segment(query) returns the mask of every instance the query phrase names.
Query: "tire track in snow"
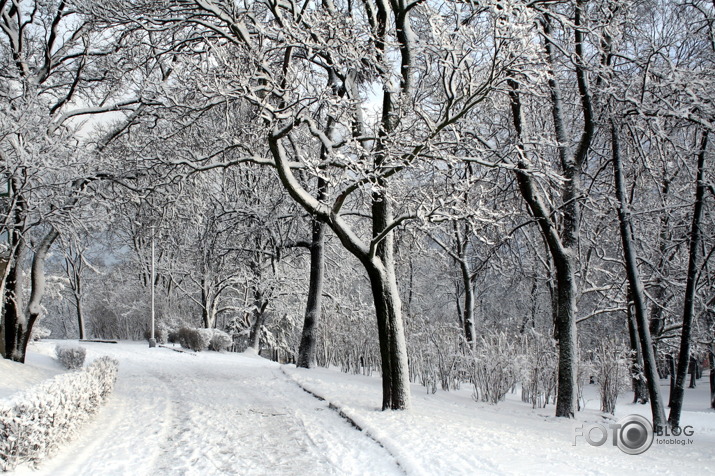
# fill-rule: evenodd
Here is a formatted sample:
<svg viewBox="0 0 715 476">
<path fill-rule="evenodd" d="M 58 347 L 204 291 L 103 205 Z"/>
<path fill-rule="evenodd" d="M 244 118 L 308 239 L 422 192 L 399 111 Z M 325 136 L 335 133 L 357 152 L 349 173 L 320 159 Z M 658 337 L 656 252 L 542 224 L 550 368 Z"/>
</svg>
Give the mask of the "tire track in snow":
<svg viewBox="0 0 715 476">
<path fill-rule="evenodd" d="M 190 362 L 181 374 L 170 376 L 176 381 L 168 382 L 174 394 L 171 398 L 183 405 L 154 471 L 159 474 L 203 475 L 208 474 L 270 474 L 274 475 L 313 474 L 339 475 L 344 474 L 401 474 L 393 459 L 380 448 L 330 412 L 324 403 L 317 402 L 306 395 L 272 365 L 250 371 L 250 368 L 217 369 L 199 374 Z M 233 382 L 230 386 L 222 385 L 227 379 Z M 383 456 L 372 462 L 381 451 Z"/>
<path fill-rule="evenodd" d="M 281 367 L 281 371 L 285 377 L 303 391 L 319 401 L 326 402 L 329 409 L 334 412 L 348 423 L 354 428 L 362 433 L 373 441 L 378 445 L 395 460 L 396 465 L 398 466 L 403 474 L 407 474 L 404 467 L 404 463 L 401 463 L 397 455 L 392 453 L 386 445 L 377 437 L 359 424 L 338 405 L 334 404 L 324 397 L 305 387 L 298 381 L 293 378 Z"/>
</svg>

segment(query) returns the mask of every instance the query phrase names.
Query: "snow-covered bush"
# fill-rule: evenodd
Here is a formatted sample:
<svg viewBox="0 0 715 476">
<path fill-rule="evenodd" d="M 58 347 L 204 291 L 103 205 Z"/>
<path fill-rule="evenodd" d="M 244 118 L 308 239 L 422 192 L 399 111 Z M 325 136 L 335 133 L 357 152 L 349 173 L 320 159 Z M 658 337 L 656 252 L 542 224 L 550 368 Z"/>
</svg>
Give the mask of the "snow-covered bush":
<svg viewBox="0 0 715 476">
<path fill-rule="evenodd" d="M 511 337 L 502 332 L 490 332 L 477 339 L 474 354 L 474 366 L 472 370 L 474 390 L 474 399 L 495 404 L 504 399 L 505 395 L 512 389 L 518 380 L 519 373 L 517 368 L 518 340 Z"/>
<path fill-rule="evenodd" d="M 112 391 L 116 378 L 118 362 L 108 357 L 103 357 L 96 360 L 83 371 L 61 374 L 6 401 L 0 402 L 0 469 L 4 471 L 11 470 L 19 464 L 27 462 L 34 466 L 56 450 L 58 446 L 74 437 L 80 427 L 90 416 L 94 414 Z"/>
<path fill-rule="evenodd" d="M 180 345 L 185 348 L 198 352 L 205 350 L 209 347 L 210 342 L 213 335 L 213 329 L 199 329 L 183 327 L 178 332 L 178 336 Z"/>
<path fill-rule="evenodd" d="M 52 333 L 50 329 L 37 324 L 32 328 L 31 339 L 33 341 L 38 341 L 45 338 L 49 337 Z"/>
<path fill-rule="evenodd" d="M 86 349 L 80 346 L 69 346 L 59 345 L 55 347 L 55 353 L 58 360 L 65 368 L 72 370 L 78 369 L 83 366 L 86 355 Z"/>
<path fill-rule="evenodd" d="M 223 351 L 232 345 L 233 341 L 231 337 L 225 332 L 218 329 L 213 329 L 209 344 L 209 349 L 215 351 Z"/>
<path fill-rule="evenodd" d="M 420 383 L 427 388 L 428 392 L 435 393 L 438 387 L 445 391 L 459 389 L 461 382 L 470 380 L 471 376 L 465 369 L 465 361 L 469 360 L 465 353 L 466 345 L 462 330 L 459 326 L 449 323 L 431 323 L 427 320 L 416 317 L 412 321 L 408 339 L 410 375 L 411 380 Z"/>
<path fill-rule="evenodd" d="M 628 388 L 631 382 L 629 366 L 629 351 L 624 345 L 615 343 L 608 341 L 604 341 L 595 349 L 593 362 L 596 375 L 596 379 L 600 389 L 601 411 L 613 414 L 615 409 L 617 398 L 620 392 Z"/>
<path fill-rule="evenodd" d="M 546 406 L 556 396 L 558 353 L 555 340 L 532 330 L 522 338 L 521 353 L 517 358 L 517 366 L 519 370 L 522 389 L 521 400 L 531 404 L 533 408 Z"/>
</svg>

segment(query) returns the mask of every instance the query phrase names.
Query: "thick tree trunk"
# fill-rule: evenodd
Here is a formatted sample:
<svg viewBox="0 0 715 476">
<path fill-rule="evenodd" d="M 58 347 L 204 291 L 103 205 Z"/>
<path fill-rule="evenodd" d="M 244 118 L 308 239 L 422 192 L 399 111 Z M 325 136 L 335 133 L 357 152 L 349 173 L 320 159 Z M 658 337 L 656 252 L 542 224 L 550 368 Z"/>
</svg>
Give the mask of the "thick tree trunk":
<svg viewBox="0 0 715 476">
<path fill-rule="evenodd" d="M 24 275 L 21 266 L 24 256 L 24 245 L 18 244 L 12 257 L 9 264 L 9 269 L 5 283 L 5 290 L 3 309 L 4 352 L 2 357 L 19 362 L 24 362 L 24 355 L 18 350 L 22 347 L 20 342 L 27 329 L 27 319 L 24 313 L 23 290 Z"/>
<path fill-rule="evenodd" d="M 410 387 L 406 345 L 401 312 L 401 302 L 399 297 L 392 263 L 384 263 L 377 258 L 366 266 L 370 280 L 376 313 L 381 357 L 383 394 L 382 409 L 408 409 L 410 400 Z"/>
<path fill-rule="evenodd" d="M 577 407 L 577 384 L 578 356 L 575 315 L 576 291 L 575 275 L 573 269 L 574 264 L 569 256 L 560 256 L 555 262 L 557 270 L 557 285 L 558 309 L 556 327 L 558 335 L 559 354 L 557 399 L 555 416 L 573 418 Z"/>
<path fill-rule="evenodd" d="M 265 311 L 268 304 L 268 302 L 263 299 L 263 293 L 258 289 L 254 289 L 254 300 L 253 321 L 250 332 L 248 346 L 258 352 L 260 349 L 260 336 L 261 330 L 266 320 L 267 315 Z"/>
<path fill-rule="evenodd" d="M 620 231 L 628 282 L 633 300 L 636 323 L 643 355 L 645 374 L 650 400 L 654 428 L 664 428 L 667 424 L 661 396 L 658 387 L 659 377 L 657 372 L 652 340 L 649 330 L 649 324 L 644 296 L 644 290 L 637 266 L 637 260 L 633 242 L 630 219 L 630 214 L 627 207 L 626 195 L 621 162 L 618 132 L 615 123 L 611 122 L 612 153 L 616 194 L 619 205 L 618 212 Z"/>
<path fill-rule="evenodd" d="M 698 256 L 701 238 L 701 225 L 703 210 L 703 204 L 706 186 L 704 174 L 705 170 L 705 155 L 708 142 L 708 132 L 704 132 L 702 138 L 698 155 L 695 200 L 694 204 L 689 249 L 689 257 L 684 300 L 683 319 L 678 365 L 668 421 L 674 427 L 678 427 L 683 403 L 685 389 L 684 387 L 690 359 L 690 343 L 692 324 L 694 313 L 695 297 L 698 274 Z"/>
<path fill-rule="evenodd" d="M 41 309 L 41 302 L 45 289 L 45 278 L 44 265 L 49 249 L 59 235 L 53 228 L 43 238 L 35 251 L 32 261 L 30 283 L 30 296 L 26 309 L 22 305 L 23 279 L 21 267 L 24 247 L 22 243 L 18 244 L 16 255 L 12 263 L 13 268 L 8 275 L 4 309 L 5 327 L 5 358 L 24 363 L 27 348 L 33 327 L 40 315 Z"/>
<path fill-rule="evenodd" d="M 316 366 L 317 333 L 322 311 L 322 293 L 324 273 L 324 256 L 325 224 L 317 219 L 312 219 L 312 234 L 310 252 L 311 259 L 310 264 L 310 272 L 308 296 L 297 362 L 297 367 L 310 368 Z"/>
<path fill-rule="evenodd" d="M 475 304 L 474 299 L 474 287 L 471 280 L 471 273 L 464 257 L 459 261 L 461 274 L 464 288 L 463 320 L 464 332 L 465 338 L 470 347 L 474 345 L 475 337 L 475 331 L 474 308 Z"/>
<path fill-rule="evenodd" d="M 409 371 L 401 305 L 394 268 L 394 240 L 393 233 L 389 232 L 376 244 L 374 255 L 365 257 L 363 263 L 369 276 L 376 312 L 382 367 L 383 393 L 382 409 L 407 409 L 410 405 L 410 390 Z M 393 222 L 393 213 L 389 199 L 381 192 L 375 192 L 373 196 L 372 208 L 373 238 L 380 237 Z M 377 158 L 375 163 L 379 165 L 381 159 Z"/>
<path fill-rule="evenodd" d="M 201 284 L 201 298 L 202 324 L 204 328 L 211 329 L 216 327 L 217 307 L 217 298 L 215 294 L 212 290 L 208 279 L 202 277 Z"/>
</svg>

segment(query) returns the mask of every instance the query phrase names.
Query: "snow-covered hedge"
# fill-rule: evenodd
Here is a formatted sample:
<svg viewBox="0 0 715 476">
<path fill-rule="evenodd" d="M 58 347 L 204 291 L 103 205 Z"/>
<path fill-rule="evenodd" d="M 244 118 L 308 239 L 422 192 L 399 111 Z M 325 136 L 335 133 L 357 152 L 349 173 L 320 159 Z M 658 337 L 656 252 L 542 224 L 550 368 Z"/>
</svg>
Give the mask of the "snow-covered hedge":
<svg viewBox="0 0 715 476">
<path fill-rule="evenodd" d="M 184 327 L 179 330 L 177 335 L 180 345 L 185 348 L 198 352 L 208 349 L 216 351 L 222 351 L 229 347 L 232 343 L 231 337 L 226 333 L 217 329 L 203 329 L 188 328 Z"/>
<path fill-rule="evenodd" d="M 61 444 L 71 439 L 85 421 L 98 410 L 113 389 L 116 378 L 118 362 L 108 357 L 103 357 L 96 360 L 82 371 L 63 374 L 17 395 L 6 401 L 0 401 L 0 471 L 10 471 L 18 464 L 27 462 L 34 466 L 51 453 Z"/>
</svg>

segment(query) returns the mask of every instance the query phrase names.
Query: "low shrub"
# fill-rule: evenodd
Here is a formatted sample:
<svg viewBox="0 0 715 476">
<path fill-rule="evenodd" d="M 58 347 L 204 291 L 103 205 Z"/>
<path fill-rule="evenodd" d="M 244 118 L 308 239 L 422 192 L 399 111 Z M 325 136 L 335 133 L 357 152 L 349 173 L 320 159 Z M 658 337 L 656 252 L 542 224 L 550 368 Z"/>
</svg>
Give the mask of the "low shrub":
<svg viewBox="0 0 715 476">
<path fill-rule="evenodd" d="M 209 349 L 215 351 L 223 351 L 229 348 L 233 343 L 231 336 L 225 332 L 218 329 L 213 329 L 212 336 L 209 343 Z"/>
<path fill-rule="evenodd" d="M 616 403 L 618 395 L 629 387 L 631 383 L 631 377 L 629 367 L 629 350 L 622 344 L 609 341 L 602 341 L 595 350 L 593 360 L 596 377 L 600 392 L 601 408 L 602 412 L 613 414 L 615 410 Z"/>
<path fill-rule="evenodd" d="M 51 334 L 51 330 L 45 327 L 39 325 L 35 325 L 32 330 L 31 337 L 31 341 L 39 341 L 50 336 Z"/>
<path fill-rule="evenodd" d="M 518 380 L 518 370 L 516 366 L 516 357 L 518 353 L 517 343 L 502 332 L 492 332 L 483 334 L 477 341 L 474 352 L 472 380 L 474 387 L 473 396 L 475 400 L 496 404 L 504 399 L 507 393 L 514 387 Z"/>
<path fill-rule="evenodd" d="M 63 374 L 57 376 L 6 401 L 0 402 L 0 471 L 12 471 L 18 464 L 25 463 L 35 466 L 43 459 L 52 454 L 60 445 L 74 437 L 83 423 L 98 410 L 113 390 L 119 362 L 108 357 L 101 357 L 82 371 Z"/>
<path fill-rule="evenodd" d="M 232 338 L 225 332 L 217 329 L 200 329 L 183 327 L 177 331 L 173 337 L 183 347 L 198 352 L 209 349 L 215 351 L 221 351 L 226 349 L 233 344 Z"/>
<path fill-rule="evenodd" d="M 533 408 L 544 407 L 550 403 L 555 403 L 557 384 L 557 377 L 558 351 L 556 341 L 547 335 L 542 335 L 533 330 L 521 337 L 521 351 L 516 360 L 516 365 L 519 370 L 522 389 L 521 400 L 531 404 Z"/>
<path fill-rule="evenodd" d="M 86 349 L 80 346 L 58 346 L 55 347 L 55 353 L 59 362 L 66 368 L 72 370 L 80 369 L 84 364 L 86 353 Z"/>
<path fill-rule="evenodd" d="M 178 330 L 178 339 L 181 346 L 188 349 L 198 352 L 205 350 L 208 348 L 211 337 L 210 333 L 201 331 L 207 331 L 204 329 L 197 329 L 184 327 Z"/>
</svg>

